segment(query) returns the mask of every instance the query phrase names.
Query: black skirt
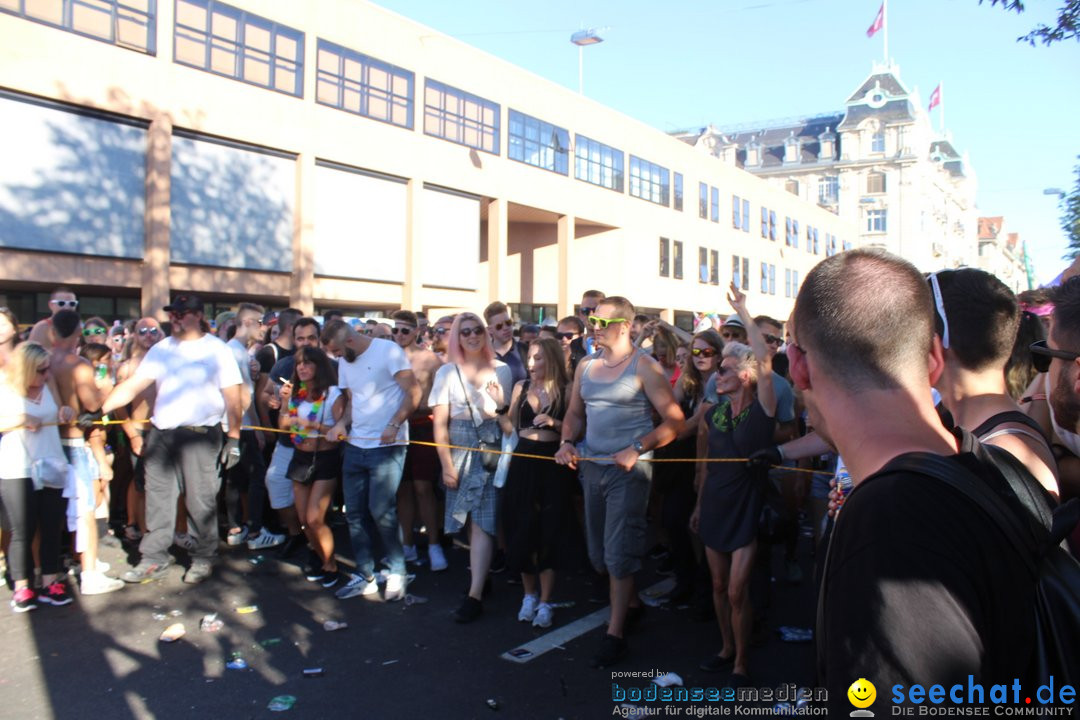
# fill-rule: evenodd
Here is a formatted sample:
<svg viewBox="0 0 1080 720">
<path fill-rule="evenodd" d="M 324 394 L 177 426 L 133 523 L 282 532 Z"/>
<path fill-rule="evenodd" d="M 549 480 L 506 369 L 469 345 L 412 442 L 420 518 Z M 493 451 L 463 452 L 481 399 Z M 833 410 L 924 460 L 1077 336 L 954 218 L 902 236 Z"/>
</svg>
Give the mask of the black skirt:
<svg viewBox="0 0 1080 720">
<path fill-rule="evenodd" d="M 336 446 L 330 449 L 312 452 L 295 450 L 286 472 L 288 479 L 301 484 L 309 485 L 315 481 L 336 479 L 340 476 L 342 463 L 340 446 Z"/>
</svg>

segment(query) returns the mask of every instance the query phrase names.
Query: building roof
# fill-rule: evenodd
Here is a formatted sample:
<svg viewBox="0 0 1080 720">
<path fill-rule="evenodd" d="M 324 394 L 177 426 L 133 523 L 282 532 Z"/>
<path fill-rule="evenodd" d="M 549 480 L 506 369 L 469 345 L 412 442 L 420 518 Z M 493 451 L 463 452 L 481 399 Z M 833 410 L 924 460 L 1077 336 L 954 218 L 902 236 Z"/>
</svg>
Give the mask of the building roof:
<svg viewBox="0 0 1080 720">
<path fill-rule="evenodd" d="M 1003 216 L 996 216 L 992 217 L 978 217 L 978 240 L 991 240 L 996 239 L 1001 230 L 1003 223 Z"/>
<path fill-rule="evenodd" d="M 910 93 L 892 70 L 875 68 L 882 71 L 872 73 L 847 100 L 847 104 L 850 104 L 863 101 L 871 89 L 878 85 L 887 96 L 896 97 L 908 97 Z"/>
</svg>

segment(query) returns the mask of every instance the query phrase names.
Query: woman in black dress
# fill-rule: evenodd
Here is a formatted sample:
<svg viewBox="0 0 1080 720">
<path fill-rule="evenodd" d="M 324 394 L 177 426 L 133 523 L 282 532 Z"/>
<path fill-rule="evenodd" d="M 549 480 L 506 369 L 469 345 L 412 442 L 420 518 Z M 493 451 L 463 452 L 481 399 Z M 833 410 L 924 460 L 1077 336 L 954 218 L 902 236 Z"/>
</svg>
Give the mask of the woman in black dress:
<svg viewBox="0 0 1080 720">
<path fill-rule="evenodd" d="M 751 631 L 752 613 L 748 596 L 749 579 L 754 560 L 758 521 L 762 510 L 765 479 L 753 473 L 745 463 L 735 462 L 698 463 L 699 500 L 691 518 L 691 528 L 699 533 L 705 546 L 713 584 L 713 600 L 723 639 L 722 651 L 701 663 L 702 670 L 717 671 L 733 663 L 732 687 L 748 686 L 748 649 Z M 771 363 L 762 333 L 754 323 L 745 306 L 745 296 L 733 283 L 728 298 L 746 328 L 750 347 L 739 343 L 725 344 L 717 374 L 718 403 L 706 411 L 698 432 L 698 457 L 717 458 L 748 458 L 754 451 L 773 445 L 776 401 L 771 374 Z"/>
</svg>

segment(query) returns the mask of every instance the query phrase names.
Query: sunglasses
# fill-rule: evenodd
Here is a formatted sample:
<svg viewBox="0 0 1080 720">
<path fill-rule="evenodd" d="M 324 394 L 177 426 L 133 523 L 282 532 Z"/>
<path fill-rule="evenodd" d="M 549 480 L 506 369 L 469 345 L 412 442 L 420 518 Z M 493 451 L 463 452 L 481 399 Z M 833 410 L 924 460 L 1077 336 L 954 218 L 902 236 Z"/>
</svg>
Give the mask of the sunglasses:
<svg viewBox="0 0 1080 720">
<path fill-rule="evenodd" d="M 459 334 L 464 337 L 469 337 L 473 335 L 481 336 L 484 332 L 483 328 L 479 327 L 470 327 L 468 328 L 462 328 L 459 330 Z"/>
<path fill-rule="evenodd" d="M 722 376 L 735 372 L 732 368 L 720 365 L 717 369 L 717 375 Z"/>
<path fill-rule="evenodd" d="M 443 327 L 438 327 L 431 330 L 430 334 L 434 336 L 439 336 L 443 335 L 447 333 L 447 328 Z"/>
<path fill-rule="evenodd" d="M 493 330 L 497 331 L 501 331 L 504 327 L 512 327 L 512 323 L 508 322 L 501 322 L 490 326 Z"/>
<path fill-rule="evenodd" d="M 117 343 L 123 343 L 125 338 L 121 335 L 115 335 L 110 338 L 111 343 L 112 342 Z"/>
<path fill-rule="evenodd" d="M 597 307 L 582 307 L 580 310 L 580 314 L 587 316 L 592 315 L 595 311 Z"/>
<path fill-rule="evenodd" d="M 695 357 L 700 357 L 711 358 L 717 355 L 717 351 L 713 348 L 693 348 L 690 353 Z"/>
<path fill-rule="evenodd" d="M 580 333 L 572 332 L 556 332 L 555 335 L 558 339 L 574 339 L 578 337 Z"/>
<path fill-rule="evenodd" d="M 764 339 L 768 344 L 779 345 L 783 343 L 783 339 L 775 335 L 769 334 L 764 334 Z"/>
<path fill-rule="evenodd" d="M 602 318 L 591 315 L 587 319 L 589 324 L 595 329 L 605 329 L 612 324 L 629 322 L 624 318 Z"/>
<path fill-rule="evenodd" d="M 65 308 L 69 307 L 73 309 L 77 308 L 79 304 L 79 300 L 50 300 L 49 303 L 55 305 L 59 308 Z"/>
<path fill-rule="evenodd" d="M 416 329 L 412 327 L 392 327 L 391 330 L 392 334 L 396 335 L 400 333 L 407 335 L 412 333 Z"/>
<path fill-rule="evenodd" d="M 106 329 L 97 327 L 87 328 L 83 329 L 82 333 L 84 337 L 88 337 L 96 335 L 103 335 L 107 333 Z"/>
<path fill-rule="evenodd" d="M 1052 358 L 1057 358 L 1072 362 L 1080 357 L 1080 353 L 1053 349 L 1048 347 L 1046 341 L 1042 340 L 1034 343 L 1029 346 L 1033 366 L 1037 372 L 1043 373 L 1048 372 Z"/>
<path fill-rule="evenodd" d="M 155 336 L 159 334 L 159 329 L 155 327 L 145 327 L 137 330 L 138 334 L 142 336 L 151 335 Z"/>
</svg>

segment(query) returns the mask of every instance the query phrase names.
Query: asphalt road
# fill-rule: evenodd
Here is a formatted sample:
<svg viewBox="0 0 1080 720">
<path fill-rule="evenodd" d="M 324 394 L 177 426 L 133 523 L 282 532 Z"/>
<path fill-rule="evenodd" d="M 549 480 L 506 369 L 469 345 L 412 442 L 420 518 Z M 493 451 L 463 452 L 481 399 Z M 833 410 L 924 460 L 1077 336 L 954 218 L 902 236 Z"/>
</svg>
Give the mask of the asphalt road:
<svg viewBox="0 0 1080 720">
<path fill-rule="evenodd" d="M 612 684 L 646 686 L 649 680 L 614 677 L 613 672 L 676 672 L 687 687 L 724 686 L 728 675 L 700 672 L 697 663 L 720 648 L 716 622 L 694 620 L 690 609 L 650 608 L 638 629 L 628 636 L 631 654 L 621 665 L 601 671 L 588 666 L 604 630 L 601 625 L 521 664 L 502 659 L 503 653 L 535 640 L 551 646 L 548 635 L 603 608 L 588 601 L 595 579 L 586 571 L 560 578 L 555 600 L 574 604 L 556 611 L 554 627 L 543 631 L 515 621 L 522 591 L 498 575 L 480 621 L 458 626 L 449 618 L 468 582 L 468 552 L 448 549 L 449 569 L 439 574 L 420 566 L 408 591 L 427 602 L 409 604 L 334 599 L 333 593 L 305 580 L 298 566 L 274 559 L 271 550 L 260 565 L 250 564 L 255 552 L 222 546 L 222 559 L 212 579 L 200 586 L 184 586 L 178 567 L 165 578 L 103 596 L 78 597 L 66 608 L 42 607 L 25 615 L 0 610 L 0 718 L 327 718 L 429 718 L 433 720 L 477 718 L 600 718 L 613 717 Z M 808 626 L 813 624 L 814 590 L 810 581 L 792 587 L 781 579 L 771 583 L 771 603 L 752 655 L 751 673 L 758 687 L 813 684 L 813 644 L 781 643 L 774 630 L 779 625 Z M 163 629 L 176 621 L 185 624 L 186 636 L 171 645 L 157 640 Z M 225 627 L 213 633 L 199 631 L 200 617 L 216 611 Z M 271 713 L 267 703 L 281 694 L 297 698 L 291 710 Z M 651 560 L 639 576 L 639 587 L 646 588 L 661 581 Z M 105 548 L 102 556 L 121 572 L 127 561 L 120 548 Z M 800 561 L 809 579 L 812 563 L 804 537 Z M 235 652 L 246 660 L 247 670 L 225 668 Z M 322 627 L 326 619 L 349 623 L 346 629 L 329 632 Z M 322 676 L 304 678 L 307 668 L 323 668 Z M 242 614 L 236 609 L 255 605 L 258 611 Z M 782 575 L 779 555 L 772 565 Z"/>
</svg>

